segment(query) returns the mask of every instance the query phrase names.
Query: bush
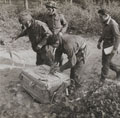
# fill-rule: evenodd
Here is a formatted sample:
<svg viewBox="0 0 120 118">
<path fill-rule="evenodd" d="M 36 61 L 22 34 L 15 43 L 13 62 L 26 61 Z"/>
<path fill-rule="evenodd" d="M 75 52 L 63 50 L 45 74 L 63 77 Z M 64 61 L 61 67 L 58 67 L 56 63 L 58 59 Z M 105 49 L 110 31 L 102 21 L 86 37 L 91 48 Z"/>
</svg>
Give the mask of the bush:
<svg viewBox="0 0 120 118">
<path fill-rule="evenodd" d="M 68 31 L 71 31 L 78 34 L 79 33 L 84 33 L 84 34 L 88 33 L 95 34 L 101 32 L 97 29 L 100 29 L 101 24 L 100 23 L 98 17 L 98 15 L 96 15 L 97 11 L 98 6 L 97 8 L 97 6 L 89 5 L 90 6 L 85 9 L 82 8 L 82 7 L 75 4 L 72 5 L 72 6 L 69 4 L 65 5 L 60 8 L 60 11 L 65 14 L 66 18 L 69 23 L 69 27 Z"/>
<path fill-rule="evenodd" d="M 52 113 L 56 113 L 57 118 L 120 118 L 120 86 L 115 85 L 117 84 L 109 83 L 109 82 L 104 84 L 103 86 L 100 86 L 99 83 L 95 82 L 93 82 L 88 85 L 88 89 L 85 91 L 84 91 L 80 89 L 79 88 L 79 92 L 74 93 L 77 94 L 79 94 L 79 100 L 71 102 L 70 101 L 66 99 L 67 100 L 63 103 L 59 103 L 54 106 L 55 110 L 54 108 L 52 112 Z M 55 106 L 59 106 L 58 108 L 56 107 Z"/>
<path fill-rule="evenodd" d="M 102 31 L 98 30 L 100 29 L 101 25 L 98 18 L 98 15 L 96 15 L 97 11 L 97 9 L 98 7 L 92 5 L 85 9 L 84 9 L 79 5 L 75 4 L 71 5 L 70 3 L 66 4 L 59 4 L 59 11 L 64 14 L 65 17 L 69 24 L 68 31 L 69 33 L 80 34 L 86 34 L 88 33 L 93 34 L 97 34 Z M 43 7 L 44 8 L 39 8 L 38 10 L 38 8 L 32 11 L 34 18 L 37 19 L 44 21 L 43 18 L 42 20 L 44 14 L 45 14 L 46 9 Z"/>
<path fill-rule="evenodd" d="M 78 4 L 72 4 L 72 5 L 69 3 L 66 4 L 66 3 L 63 4 L 59 3 L 59 11 L 65 15 L 65 17 L 69 23 L 68 32 L 76 34 L 100 34 L 102 27 L 101 29 L 101 24 L 99 20 L 99 18 L 97 12 L 99 8 L 100 10 L 100 6 L 95 5 L 88 0 L 89 2 L 82 1 Z M 0 12 L 0 19 L 4 21 L 8 17 L 12 19 L 15 19 L 17 16 L 23 9 L 22 7 L 17 8 L 12 6 L 3 6 L 1 11 Z M 104 8 L 108 10 L 113 18 L 120 24 L 120 11 L 118 2 L 112 2 L 111 4 L 107 5 L 106 4 L 102 6 Z M 46 10 L 45 6 L 41 6 L 34 9 L 29 9 L 29 10 L 32 14 L 35 19 L 38 19 L 44 21 L 43 18 L 42 20 L 44 14 L 46 11 Z M 82 6 L 87 6 L 83 8 Z"/>
</svg>

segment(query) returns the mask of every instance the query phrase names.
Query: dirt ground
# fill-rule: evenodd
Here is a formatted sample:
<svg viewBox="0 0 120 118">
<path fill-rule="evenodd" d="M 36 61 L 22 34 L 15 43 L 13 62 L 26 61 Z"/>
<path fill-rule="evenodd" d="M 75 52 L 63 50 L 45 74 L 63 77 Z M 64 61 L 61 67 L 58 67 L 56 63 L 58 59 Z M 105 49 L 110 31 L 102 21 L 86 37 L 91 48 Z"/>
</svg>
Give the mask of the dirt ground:
<svg viewBox="0 0 120 118">
<path fill-rule="evenodd" d="M 35 66 L 35 61 L 36 55 L 32 50 L 27 38 L 22 38 L 12 43 L 14 44 L 8 44 L 4 46 L 0 46 L 0 118 L 49 118 L 49 114 L 51 105 L 43 105 L 36 102 L 32 99 L 32 97 L 27 94 L 22 88 L 20 84 L 19 75 L 24 68 L 28 68 L 34 66 Z M 90 82 L 99 80 L 101 68 L 101 50 L 96 49 L 96 41 L 97 37 L 86 37 L 87 42 L 88 46 L 88 50 L 86 63 L 84 67 L 84 70 L 81 79 L 81 83 L 83 86 L 87 88 L 87 86 Z M 115 62 L 120 64 L 119 57 L 120 59 L 120 55 L 117 55 L 115 59 L 114 57 Z M 111 71 L 110 72 L 110 79 L 114 79 L 115 74 Z M 10 56 L 9 50 L 11 50 L 12 54 L 12 59 Z"/>
</svg>

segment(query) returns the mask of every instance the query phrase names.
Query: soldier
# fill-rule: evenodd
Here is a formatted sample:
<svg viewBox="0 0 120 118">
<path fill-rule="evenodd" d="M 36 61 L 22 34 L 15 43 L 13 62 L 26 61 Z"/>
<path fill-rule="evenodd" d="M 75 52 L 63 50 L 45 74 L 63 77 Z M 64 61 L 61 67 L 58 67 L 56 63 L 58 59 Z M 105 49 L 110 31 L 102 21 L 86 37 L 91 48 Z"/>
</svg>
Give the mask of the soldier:
<svg viewBox="0 0 120 118">
<path fill-rule="evenodd" d="M 52 32 L 53 34 L 51 38 L 52 40 L 56 40 L 56 38 L 61 38 L 62 36 L 66 31 L 68 27 L 68 24 L 63 14 L 57 12 L 57 7 L 56 2 L 52 1 L 50 1 L 45 4 L 45 5 L 47 9 L 48 12 L 44 15 L 43 21 L 47 24 L 49 28 Z M 63 60 L 63 56 L 61 56 L 61 59 L 59 64 L 62 65 Z M 51 56 L 55 57 L 53 56 L 55 56 L 53 52 L 51 50 Z"/>
<path fill-rule="evenodd" d="M 101 43 L 103 42 L 102 58 L 102 63 L 101 76 L 100 81 L 103 83 L 108 76 L 108 74 L 109 68 L 116 72 L 116 78 L 119 79 L 120 79 L 120 68 L 117 68 L 119 67 L 111 62 L 111 61 L 113 57 L 117 51 L 119 45 L 120 39 L 120 35 L 118 23 L 113 19 L 110 16 L 107 12 L 106 10 L 102 9 L 98 11 L 98 13 L 102 22 L 103 26 L 103 31 L 101 36 L 98 42 L 97 48 L 100 49 L 101 49 Z M 105 54 L 105 50 L 108 49 L 109 51 L 111 47 L 112 49 L 112 51 L 111 52 L 107 54 L 107 51 Z"/>
<path fill-rule="evenodd" d="M 57 8 L 56 3 L 57 2 L 51 1 L 46 3 L 46 7 L 48 11 L 48 12 L 45 16 L 44 21 L 48 26 L 51 31 L 52 31 L 53 35 L 58 35 L 59 33 L 60 37 L 63 33 L 65 33 L 68 27 L 68 23 L 67 23 L 66 19 L 65 19 L 63 14 L 57 12 Z"/>
<path fill-rule="evenodd" d="M 47 38 L 52 35 L 52 33 L 49 29 L 47 25 L 47 24 L 37 20 L 34 20 L 30 14 L 26 13 L 22 13 L 20 16 L 19 21 L 23 28 L 24 25 L 23 31 L 13 40 L 17 40 L 19 38 L 27 35 L 29 38 L 32 45 L 32 49 L 37 53 L 37 58 L 36 65 L 38 65 L 43 64 L 45 60 L 44 61 L 45 57 L 44 59 L 41 58 L 45 56 L 43 52 L 45 52 L 45 50 L 49 50 L 49 46 L 46 47 L 45 45 L 47 41 Z M 46 63 L 47 61 L 47 65 L 51 65 L 47 59 Z M 51 57 L 50 59 L 52 59 Z"/>
<path fill-rule="evenodd" d="M 52 67 L 50 72 L 53 73 L 56 71 L 58 71 L 62 72 L 67 69 L 71 68 L 70 76 L 71 80 L 71 86 L 75 87 L 79 87 L 79 80 L 82 72 L 82 68 L 85 60 L 86 48 L 86 44 L 84 39 L 78 36 L 69 35 L 65 34 L 62 38 L 58 39 L 54 42 L 53 41 L 51 45 L 55 48 L 57 48 L 55 54 L 55 63 L 54 65 L 58 63 L 60 58 L 62 57 L 60 56 L 64 53 L 68 56 L 68 60 L 65 64 L 60 66 L 61 67 L 56 66 L 58 67 L 54 66 Z"/>
</svg>

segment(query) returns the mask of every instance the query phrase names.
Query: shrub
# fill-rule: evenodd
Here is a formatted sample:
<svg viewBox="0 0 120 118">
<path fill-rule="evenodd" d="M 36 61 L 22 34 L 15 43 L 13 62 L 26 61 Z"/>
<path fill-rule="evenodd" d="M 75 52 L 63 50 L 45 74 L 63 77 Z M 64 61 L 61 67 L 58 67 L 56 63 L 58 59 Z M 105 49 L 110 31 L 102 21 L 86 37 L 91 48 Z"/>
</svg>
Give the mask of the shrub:
<svg viewBox="0 0 120 118">
<path fill-rule="evenodd" d="M 85 1 L 86 0 L 82 1 L 78 4 L 72 4 L 72 5 L 69 3 L 58 3 L 59 9 L 59 11 L 65 15 L 65 17 L 69 23 L 68 32 L 76 34 L 100 34 L 102 27 L 101 29 L 101 24 L 99 20 L 99 18 L 97 12 L 100 7 L 107 9 L 110 13 L 113 18 L 120 24 L 120 11 L 118 2 L 112 2 L 111 4 L 107 5 L 99 6 L 95 5 L 88 0 L 87 1 L 89 2 L 85 2 Z M 22 11 L 23 11 L 23 9 L 22 7 L 18 7 L 18 8 L 14 6 L 2 6 L 3 10 L 0 11 L 0 19 L 4 20 L 8 17 L 12 19 L 16 18 L 18 14 Z M 31 12 L 34 18 L 37 19 L 44 21 L 43 18 L 42 20 L 44 14 L 46 11 L 46 10 L 45 6 L 41 6 L 33 9 L 29 9 Z M 83 8 L 82 6 L 87 6 Z"/>
<path fill-rule="evenodd" d="M 68 31 L 71 31 L 78 34 L 79 33 L 91 33 L 93 34 L 101 32 L 97 29 L 100 29 L 100 25 L 101 27 L 98 17 L 98 15 L 96 15 L 97 11 L 98 6 L 97 8 L 97 6 L 89 5 L 89 7 L 85 9 L 81 8 L 81 6 L 79 5 L 73 4 L 72 6 L 69 4 L 65 5 L 62 5 L 62 8 L 61 6 L 60 11 L 65 14 L 66 18 L 69 23 L 69 27 Z"/>
<path fill-rule="evenodd" d="M 55 110 L 54 108 L 52 112 L 52 113 L 56 113 L 57 117 L 58 118 L 119 118 L 120 116 L 120 86 L 115 85 L 117 84 L 109 83 L 109 82 L 104 84 L 103 86 L 100 86 L 99 83 L 95 82 L 93 82 L 88 85 L 88 89 L 84 91 L 80 89 L 79 88 L 79 92 L 74 93 L 77 94 L 79 94 L 79 100 L 77 101 L 73 100 L 75 101 L 71 102 L 67 99 L 66 100 L 64 103 L 59 103 L 54 106 Z M 58 108 L 56 107 L 55 106 L 59 106 Z"/>
</svg>

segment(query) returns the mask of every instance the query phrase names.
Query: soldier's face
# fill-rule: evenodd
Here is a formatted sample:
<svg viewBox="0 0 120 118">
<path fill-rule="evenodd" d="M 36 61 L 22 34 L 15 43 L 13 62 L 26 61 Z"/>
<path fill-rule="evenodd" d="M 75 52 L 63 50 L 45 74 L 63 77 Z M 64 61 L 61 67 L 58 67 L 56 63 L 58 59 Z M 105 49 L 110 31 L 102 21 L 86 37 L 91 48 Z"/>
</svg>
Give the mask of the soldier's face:
<svg viewBox="0 0 120 118">
<path fill-rule="evenodd" d="M 31 21 L 25 21 L 21 23 L 20 22 L 22 30 L 25 30 L 31 26 Z"/>
<path fill-rule="evenodd" d="M 48 12 L 49 15 L 53 15 L 56 11 L 56 9 L 54 8 L 47 8 Z"/>
<path fill-rule="evenodd" d="M 25 27 L 28 28 L 31 26 L 31 22 L 29 21 L 28 20 L 25 24 Z"/>
<path fill-rule="evenodd" d="M 108 18 L 108 15 L 103 15 L 99 14 L 101 22 L 105 22 Z"/>
</svg>

